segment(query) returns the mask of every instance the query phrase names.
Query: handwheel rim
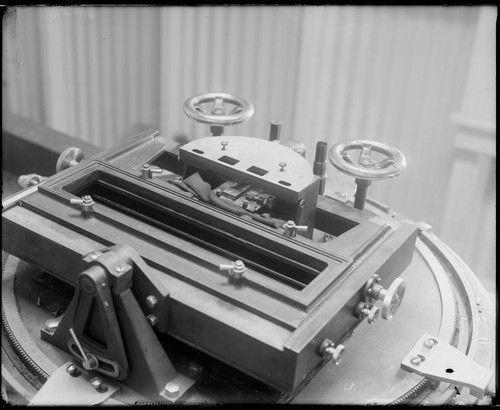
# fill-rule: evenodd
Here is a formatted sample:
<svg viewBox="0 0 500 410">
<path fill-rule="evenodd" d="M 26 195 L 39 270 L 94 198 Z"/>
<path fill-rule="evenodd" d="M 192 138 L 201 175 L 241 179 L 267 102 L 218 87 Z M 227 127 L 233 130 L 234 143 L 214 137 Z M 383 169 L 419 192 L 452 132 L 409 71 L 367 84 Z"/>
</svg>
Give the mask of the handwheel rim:
<svg viewBox="0 0 500 410">
<path fill-rule="evenodd" d="M 348 141 L 342 141 L 333 145 L 329 152 L 329 160 L 333 166 L 342 172 L 353 177 L 366 180 L 379 180 L 393 178 L 399 175 L 406 167 L 406 159 L 403 153 L 396 148 L 379 142 L 366 140 L 352 140 Z M 393 160 L 393 164 L 381 169 L 369 167 L 365 167 L 359 164 L 351 164 L 342 157 L 347 151 L 355 149 L 362 149 L 366 146 L 370 146 L 373 151 L 381 153 Z"/>
<path fill-rule="evenodd" d="M 186 100 L 183 106 L 184 112 L 188 117 L 198 122 L 214 125 L 227 126 L 238 124 L 246 121 L 252 117 L 254 113 L 254 108 L 251 102 L 241 97 L 227 93 L 219 93 L 213 92 L 195 95 Z M 215 101 L 218 98 L 222 98 L 224 103 L 230 103 L 241 108 L 237 113 L 231 114 L 211 114 L 200 111 L 198 107 L 202 104 Z"/>
</svg>

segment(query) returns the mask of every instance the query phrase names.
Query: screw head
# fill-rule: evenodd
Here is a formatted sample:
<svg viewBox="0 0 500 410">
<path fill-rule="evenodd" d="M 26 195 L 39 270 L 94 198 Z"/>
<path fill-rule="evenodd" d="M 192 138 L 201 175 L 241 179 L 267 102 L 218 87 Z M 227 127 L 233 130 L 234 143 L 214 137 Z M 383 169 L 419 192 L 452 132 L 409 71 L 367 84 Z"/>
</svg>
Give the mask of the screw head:
<svg viewBox="0 0 500 410">
<path fill-rule="evenodd" d="M 433 338 L 429 338 L 424 341 L 424 345 L 425 347 L 430 349 L 434 347 L 434 346 L 438 344 L 438 342 L 437 340 Z"/>
<path fill-rule="evenodd" d="M 81 373 L 75 363 L 71 363 L 66 369 L 67 373 L 71 375 L 72 377 L 76 377 L 80 376 Z"/>
<path fill-rule="evenodd" d="M 411 364 L 412 364 L 416 366 L 420 365 L 424 360 L 425 362 L 425 357 L 421 355 L 414 355 L 410 360 Z"/>
<path fill-rule="evenodd" d="M 124 267 L 120 265 L 116 267 L 115 266 L 115 271 L 121 273 L 123 273 L 125 269 L 124 268 Z"/>
<path fill-rule="evenodd" d="M 168 397 L 173 398 L 177 397 L 179 394 L 180 393 L 180 389 L 178 384 L 174 382 L 168 382 L 165 386 L 165 392 Z"/>
<path fill-rule="evenodd" d="M 94 260 L 98 259 L 98 255 L 96 254 L 91 254 L 89 255 L 90 259 Z"/>
<path fill-rule="evenodd" d="M 91 385 L 95 388 L 95 390 L 101 393 L 107 391 L 107 388 L 104 386 L 102 378 L 98 377 L 95 377 L 90 380 Z"/>
</svg>

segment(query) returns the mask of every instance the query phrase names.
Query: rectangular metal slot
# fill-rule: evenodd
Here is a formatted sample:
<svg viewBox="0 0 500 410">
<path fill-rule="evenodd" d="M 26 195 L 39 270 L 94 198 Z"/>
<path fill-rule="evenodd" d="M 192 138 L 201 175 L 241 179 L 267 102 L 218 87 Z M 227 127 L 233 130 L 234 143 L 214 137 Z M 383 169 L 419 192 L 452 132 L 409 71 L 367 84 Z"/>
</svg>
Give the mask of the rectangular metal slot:
<svg viewBox="0 0 500 410">
<path fill-rule="evenodd" d="M 256 166 L 252 166 L 247 169 L 248 172 L 251 172 L 260 176 L 262 176 L 268 173 L 268 171 L 263 169 Z"/>
<path fill-rule="evenodd" d="M 228 156 L 223 156 L 219 158 L 218 159 L 218 160 L 228 164 L 230 165 L 234 165 L 241 161 Z"/>
<path fill-rule="evenodd" d="M 305 255 L 299 255 L 301 260 L 292 260 L 290 255 L 281 258 L 258 245 L 244 241 L 239 241 L 231 235 L 224 235 L 189 218 L 163 207 L 154 206 L 151 202 L 140 195 L 103 179 L 97 179 L 90 184 L 86 183 L 78 188 L 72 193 L 79 196 L 91 195 L 95 202 L 102 204 L 124 214 L 131 216 L 143 222 L 174 234 L 188 241 L 223 255 L 231 255 L 242 260 L 249 266 L 270 277 L 299 290 L 304 288 L 324 270 L 328 267 L 328 263 Z M 98 174 L 103 178 L 105 174 Z"/>
</svg>

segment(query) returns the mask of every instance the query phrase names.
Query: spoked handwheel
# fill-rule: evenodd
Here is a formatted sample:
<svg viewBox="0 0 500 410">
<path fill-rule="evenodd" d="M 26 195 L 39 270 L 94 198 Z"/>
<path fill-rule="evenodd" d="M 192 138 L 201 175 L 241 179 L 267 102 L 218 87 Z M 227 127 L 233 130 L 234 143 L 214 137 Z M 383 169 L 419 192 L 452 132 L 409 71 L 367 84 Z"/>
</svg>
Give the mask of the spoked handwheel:
<svg viewBox="0 0 500 410">
<path fill-rule="evenodd" d="M 224 126 L 229 126 L 238 124 L 246 121 L 252 117 L 254 113 L 254 107 L 248 100 L 229 93 L 214 93 L 201 94 L 190 97 L 184 104 L 184 113 L 190 118 L 198 122 L 209 124 L 213 136 L 217 136 L 222 134 Z"/>
<path fill-rule="evenodd" d="M 355 140 L 351 141 L 345 141 L 334 144 L 329 153 L 329 159 L 332 165 L 345 174 L 355 177 L 355 181 L 357 185 L 354 207 L 363 210 L 366 199 L 367 188 L 372 181 L 393 178 L 399 175 L 406 167 L 406 159 L 402 152 L 392 146 L 373 141 L 365 140 Z M 377 152 L 383 155 L 383 159 L 376 161 L 371 154 Z M 355 161 L 350 154 L 353 151 L 359 151 L 359 157 Z"/>
</svg>

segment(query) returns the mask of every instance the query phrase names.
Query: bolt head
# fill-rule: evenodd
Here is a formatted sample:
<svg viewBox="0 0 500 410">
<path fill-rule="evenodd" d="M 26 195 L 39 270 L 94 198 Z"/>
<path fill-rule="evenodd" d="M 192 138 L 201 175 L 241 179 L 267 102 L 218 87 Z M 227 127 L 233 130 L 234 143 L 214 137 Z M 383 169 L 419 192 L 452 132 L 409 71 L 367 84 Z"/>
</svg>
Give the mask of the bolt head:
<svg viewBox="0 0 500 410">
<path fill-rule="evenodd" d="M 151 295 L 146 298 L 146 305 L 151 309 L 152 309 L 157 305 L 158 301 L 156 297 L 152 295 Z"/>
<path fill-rule="evenodd" d="M 158 318 L 154 315 L 149 315 L 148 314 L 147 319 L 151 326 L 156 326 L 158 322 Z"/>
<path fill-rule="evenodd" d="M 55 332 L 60 322 L 60 320 L 54 319 L 48 319 L 45 323 L 44 328 L 46 331 L 51 332 Z"/>
<path fill-rule="evenodd" d="M 124 267 L 120 265 L 116 267 L 115 266 L 115 271 L 120 273 L 124 272 Z"/>
<path fill-rule="evenodd" d="M 177 397 L 179 394 L 180 393 L 180 389 L 178 384 L 174 382 L 168 382 L 165 386 L 165 392 L 168 397 L 173 398 Z"/>
</svg>

